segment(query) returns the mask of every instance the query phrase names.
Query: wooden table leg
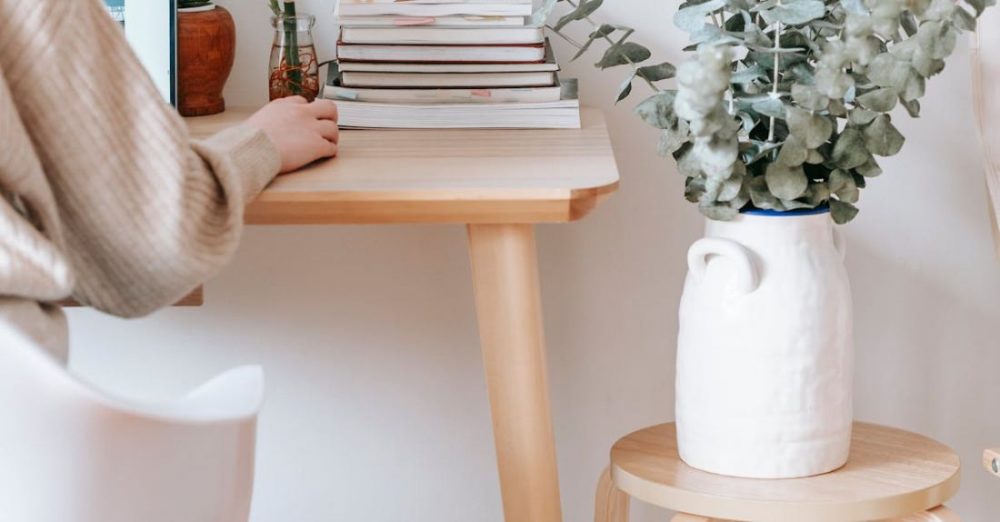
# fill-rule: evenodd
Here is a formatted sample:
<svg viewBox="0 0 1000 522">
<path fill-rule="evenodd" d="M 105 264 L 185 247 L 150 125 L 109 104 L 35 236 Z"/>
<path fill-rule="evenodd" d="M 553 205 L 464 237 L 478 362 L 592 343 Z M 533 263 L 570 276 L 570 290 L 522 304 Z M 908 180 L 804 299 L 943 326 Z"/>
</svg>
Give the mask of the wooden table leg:
<svg viewBox="0 0 1000 522">
<path fill-rule="evenodd" d="M 561 522 L 561 510 L 555 447 L 551 419 L 538 270 L 534 231 L 532 225 L 469 225 L 468 230 L 473 275 L 485 372 L 489 391 L 504 513 L 506 522 Z"/>
</svg>

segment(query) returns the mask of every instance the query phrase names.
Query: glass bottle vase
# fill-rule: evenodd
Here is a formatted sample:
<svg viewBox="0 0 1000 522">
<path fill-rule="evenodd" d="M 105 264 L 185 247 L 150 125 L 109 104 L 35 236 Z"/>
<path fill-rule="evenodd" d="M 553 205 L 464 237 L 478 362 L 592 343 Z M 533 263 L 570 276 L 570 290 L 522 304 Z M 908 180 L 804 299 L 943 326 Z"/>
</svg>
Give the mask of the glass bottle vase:
<svg viewBox="0 0 1000 522">
<path fill-rule="evenodd" d="M 272 17 L 272 25 L 274 29 L 274 38 L 270 57 L 269 76 L 269 95 L 271 100 L 292 96 L 302 96 L 311 101 L 317 97 L 320 89 L 319 70 L 319 61 L 316 54 L 312 32 L 316 19 L 311 14 L 283 17 Z"/>
</svg>

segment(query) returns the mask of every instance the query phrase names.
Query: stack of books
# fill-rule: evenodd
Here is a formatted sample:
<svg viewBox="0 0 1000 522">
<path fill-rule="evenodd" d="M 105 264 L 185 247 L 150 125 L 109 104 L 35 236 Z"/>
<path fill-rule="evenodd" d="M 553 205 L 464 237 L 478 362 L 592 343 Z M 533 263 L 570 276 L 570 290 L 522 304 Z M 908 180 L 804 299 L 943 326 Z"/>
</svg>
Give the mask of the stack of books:
<svg viewBox="0 0 1000 522">
<path fill-rule="evenodd" d="M 580 128 L 580 117 L 575 81 L 560 82 L 559 69 L 542 27 L 529 24 L 532 0 L 340 0 L 337 11 L 341 34 L 337 49 L 337 62 L 331 66 L 323 96 L 339 101 L 341 126 L 377 128 Z"/>
</svg>

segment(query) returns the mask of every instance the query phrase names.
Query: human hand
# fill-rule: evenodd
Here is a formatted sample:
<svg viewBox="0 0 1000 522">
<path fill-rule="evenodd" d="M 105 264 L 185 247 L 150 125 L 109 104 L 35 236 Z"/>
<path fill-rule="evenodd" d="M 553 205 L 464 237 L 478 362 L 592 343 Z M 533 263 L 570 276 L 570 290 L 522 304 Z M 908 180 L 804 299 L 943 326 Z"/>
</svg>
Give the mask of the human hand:
<svg viewBox="0 0 1000 522">
<path fill-rule="evenodd" d="M 333 101 L 319 99 L 309 104 L 304 97 L 296 96 L 273 101 L 254 114 L 246 121 L 247 125 L 261 130 L 268 136 L 278 149 L 281 159 L 281 173 L 288 173 L 319 159 L 335 156 L 338 150 L 339 133 L 337 107 Z"/>
</svg>

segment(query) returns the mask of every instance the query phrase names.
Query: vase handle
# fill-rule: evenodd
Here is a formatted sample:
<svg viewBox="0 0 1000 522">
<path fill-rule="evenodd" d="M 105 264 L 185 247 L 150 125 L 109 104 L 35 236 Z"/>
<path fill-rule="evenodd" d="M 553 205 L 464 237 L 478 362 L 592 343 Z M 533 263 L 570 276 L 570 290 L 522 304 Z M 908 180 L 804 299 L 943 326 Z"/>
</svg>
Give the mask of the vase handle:
<svg viewBox="0 0 1000 522">
<path fill-rule="evenodd" d="M 710 256 L 720 256 L 730 260 L 735 266 L 736 272 L 732 287 L 741 294 L 750 294 L 759 287 L 759 275 L 756 267 L 747 248 L 735 241 L 721 238 L 704 238 L 694 243 L 690 249 L 688 255 L 689 269 L 695 281 L 700 283 L 704 279 Z"/>
<path fill-rule="evenodd" d="M 835 225 L 833 229 L 833 237 L 834 245 L 836 249 L 840 255 L 842 260 L 846 260 L 847 252 L 847 245 L 846 238 L 842 230 L 839 226 Z"/>
</svg>

